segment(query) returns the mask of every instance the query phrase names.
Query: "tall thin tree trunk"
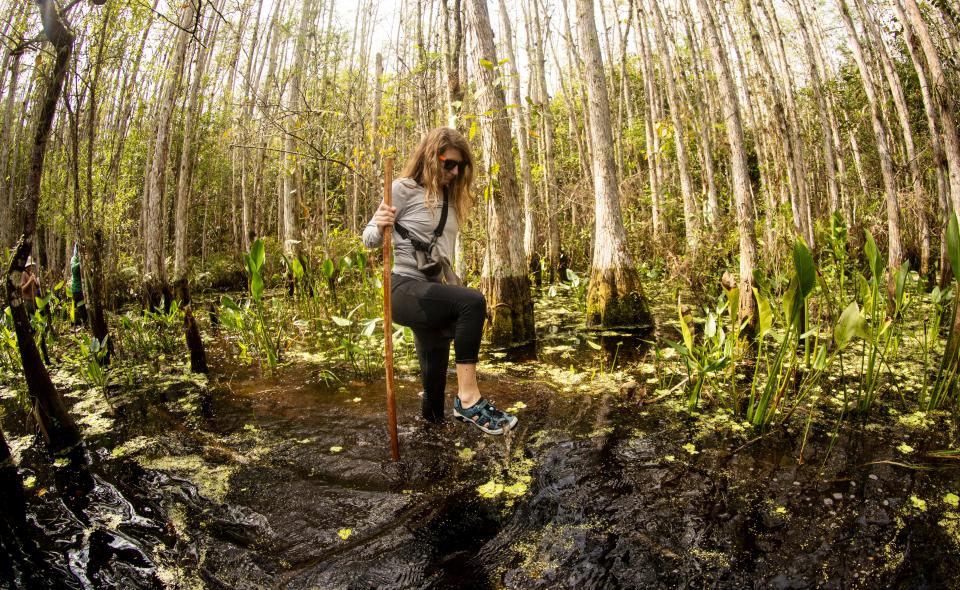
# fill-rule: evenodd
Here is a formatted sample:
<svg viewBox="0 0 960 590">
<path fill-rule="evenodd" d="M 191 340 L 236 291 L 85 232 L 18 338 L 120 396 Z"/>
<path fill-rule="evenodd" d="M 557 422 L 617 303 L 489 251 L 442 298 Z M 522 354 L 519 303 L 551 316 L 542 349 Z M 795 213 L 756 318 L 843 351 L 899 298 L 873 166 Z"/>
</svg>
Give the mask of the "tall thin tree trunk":
<svg viewBox="0 0 960 590">
<path fill-rule="evenodd" d="M 220 18 L 215 16 L 207 25 L 207 32 L 202 43 L 198 44 L 196 50 L 196 61 L 193 67 L 193 77 L 185 109 L 182 130 L 183 135 L 175 206 L 174 251 L 174 282 L 179 283 L 187 280 L 188 271 L 186 254 L 187 250 L 188 220 L 189 205 L 192 191 L 193 167 L 196 157 L 193 147 L 195 136 L 195 122 L 200 113 L 200 104 L 207 61 L 212 49 Z M 198 22 L 203 22 L 204 16 L 202 12 Z"/>
<path fill-rule="evenodd" d="M 865 33 L 880 58 L 897 114 L 906 153 L 907 166 L 910 172 L 912 190 L 918 203 L 924 203 L 926 199 L 922 183 L 922 175 L 919 168 L 919 160 L 910 124 L 910 115 L 902 85 L 885 45 L 881 34 L 869 11 L 861 0 L 854 0 L 864 25 Z M 921 264 L 920 273 L 925 276 L 929 272 L 930 240 L 929 227 L 925 208 L 921 206 L 918 210 L 918 224 L 920 231 Z"/>
<path fill-rule="evenodd" d="M 146 304 L 151 307 L 158 306 L 162 295 L 168 292 L 165 262 L 164 199 L 165 180 L 169 151 L 169 134 L 173 110 L 177 101 L 190 34 L 195 25 L 196 7 L 192 0 L 188 0 L 182 12 L 172 51 L 172 57 L 160 103 L 157 119 L 157 130 L 144 200 L 144 251 L 145 255 L 143 285 Z"/>
<path fill-rule="evenodd" d="M 285 135 L 285 160 L 283 215 L 284 223 L 284 249 L 290 259 L 300 258 L 302 254 L 302 235 L 299 210 L 300 196 L 297 188 L 297 179 L 302 172 L 296 155 L 297 141 L 288 126 Z M 302 11 L 299 31 L 294 52 L 293 72 L 289 85 L 289 93 L 287 99 L 287 108 L 292 120 L 288 125 L 292 125 L 301 118 L 300 109 L 303 76 L 306 65 L 308 46 L 308 33 L 315 20 L 316 0 L 305 0 Z"/>
<path fill-rule="evenodd" d="M 543 180 L 543 204 L 546 212 L 547 236 L 547 256 L 551 279 L 554 280 L 560 263 L 560 214 L 556 181 L 554 136 L 555 132 L 553 117 L 547 85 L 545 52 L 546 34 L 549 28 L 545 7 L 540 5 L 540 0 L 533 0 L 532 5 L 534 9 L 532 27 L 534 35 L 533 46 L 534 77 L 530 85 L 536 88 L 534 102 L 538 105 L 542 146 Z"/>
<path fill-rule="evenodd" d="M 13 55 L 10 66 L 10 82 L 5 90 L 7 94 L 4 109 L 2 125 L 0 129 L 0 207 L 7 211 L 13 211 L 15 203 L 14 193 L 10 190 L 12 185 L 7 182 L 9 168 L 11 164 L 12 134 L 15 99 L 17 94 L 22 52 L 18 52 Z M 5 216 L 0 225 L 0 246 L 5 247 L 14 240 L 14 216 Z M 6 75 L 5 71 L 1 74 Z"/>
<path fill-rule="evenodd" d="M 925 112 L 933 162 L 939 209 L 946 214 L 942 216 L 941 235 L 945 235 L 946 222 L 949 220 L 950 202 L 948 182 L 949 172 L 943 146 L 938 118 L 937 106 L 931 92 L 928 71 L 919 42 L 899 0 L 892 3 L 901 25 L 906 47 L 917 75 Z M 946 286 L 950 278 L 949 258 L 947 254 L 946 240 L 941 239 L 939 274 L 939 284 Z"/>
<path fill-rule="evenodd" d="M 960 212 L 960 136 L 953 107 L 954 97 L 948 84 L 948 79 L 945 73 L 926 24 L 922 17 L 916 0 L 904 0 L 907 17 L 923 51 L 933 84 L 933 95 L 936 99 L 946 159 L 949 173 L 950 201 L 954 212 Z M 903 22 L 904 27 L 908 26 L 908 22 Z"/>
<path fill-rule="evenodd" d="M 804 238 L 812 249 L 815 245 L 815 239 L 810 197 L 807 182 L 808 172 L 800 135 L 801 131 L 795 97 L 796 92 L 792 74 L 783 43 L 784 35 L 781 29 L 773 6 L 770 0 L 765 0 L 758 5 L 771 25 L 773 33 L 769 38 L 774 51 L 778 68 L 771 68 L 771 75 L 775 69 L 780 73 L 773 78 L 780 81 L 780 88 L 784 101 L 785 115 L 791 152 L 788 162 L 796 179 L 796 198 L 801 217 L 801 226 L 804 231 Z M 774 59 L 767 59 L 772 63 Z"/>
<path fill-rule="evenodd" d="M 888 230 L 888 263 L 891 270 L 899 267 L 903 256 L 902 252 L 899 211 L 899 204 L 892 160 L 887 139 L 888 130 L 880 112 L 880 104 L 872 74 L 864 57 L 860 41 L 852 20 L 845 0 L 836 0 L 839 6 L 841 15 L 848 32 L 850 44 L 869 104 L 872 125 L 877 146 L 886 199 Z"/>
<path fill-rule="evenodd" d="M 803 167 L 798 162 L 800 146 L 794 142 L 794 136 L 787 118 L 787 108 L 783 96 L 783 92 L 774 75 L 774 71 L 762 42 L 751 8 L 751 0 L 741 0 L 741 6 L 750 35 L 752 46 L 757 57 L 767 86 L 773 100 L 773 106 L 771 113 L 777 126 L 776 136 L 780 141 L 786 174 L 789 185 L 791 202 L 796 232 L 812 247 L 813 236 L 812 229 L 808 223 L 808 204 L 804 198 L 805 192 L 802 187 L 802 180 L 798 172 Z"/>
<path fill-rule="evenodd" d="M 837 178 L 837 168 L 834 147 L 833 127 L 830 122 L 829 108 L 824 93 L 823 85 L 816 62 L 811 36 L 808 30 L 804 13 L 799 4 L 800 0 L 790 0 L 791 5 L 797 17 L 797 22 L 800 29 L 807 58 L 811 86 L 817 105 L 821 131 L 823 135 L 822 148 L 827 178 L 830 212 L 840 211 L 842 206 L 839 185 Z"/>
<path fill-rule="evenodd" d="M 103 265 L 103 243 L 102 222 L 95 219 L 94 208 L 94 145 L 97 135 L 99 98 L 97 94 L 104 58 L 104 51 L 108 41 L 107 32 L 111 24 L 112 6 L 107 5 L 103 10 L 102 21 L 99 36 L 100 41 L 94 62 L 94 72 L 90 87 L 86 150 L 86 221 L 82 227 L 82 252 L 84 256 L 83 273 L 88 289 L 86 301 L 93 335 L 101 343 L 107 342 L 105 362 L 109 364 L 113 349 L 113 342 L 108 339 L 108 328 L 105 309 L 105 295 Z"/>
<path fill-rule="evenodd" d="M 82 441 L 80 432 L 51 379 L 37 349 L 19 287 L 19 278 L 25 267 L 27 258 L 31 253 L 37 233 L 37 216 L 45 158 L 53 121 L 62 92 L 72 52 L 74 37 L 53 0 L 38 0 L 45 37 L 54 46 L 55 60 L 40 104 L 21 205 L 21 215 L 23 231 L 6 273 L 6 296 L 12 315 L 25 378 L 33 404 L 33 412 L 45 440 L 54 454 L 69 454 L 82 461 L 82 454 L 78 452 Z"/>
<path fill-rule="evenodd" d="M 647 327 L 651 325 L 652 319 L 632 254 L 629 249 L 621 211 L 619 182 L 613 155 L 613 137 L 610 119 L 610 107 L 593 10 L 593 0 L 577 0 L 577 20 L 580 44 L 585 56 L 586 81 L 589 99 L 587 104 L 594 154 L 595 231 L 587 300 L 587 324 L 608 327 L 614 326 Z"/>
<path fill-rule="evenodd" d="M 657 92 L 656 79 L 656 74 L 653 63 L 646 23 L 643 17 L 642 0 L 637 3 L 637 36 L 641 51 L 641 70 L 644 85 L 645 103 L 647 107 L 645 119 L 645 149 L 648 168 L 648 176 L 651 201 L 651 218 L 653 239 L 657 243 L 662 233 L 662 227 L 660 201 L 660 180 L 658 172 L 659 168 L 657 161 L 660 149 L 659 135 L 654 127 L 660 118 L 657 108 L 658 101 L 654 98 Z"/>
<path fill-rule="evenodd" d="M 482 285 L 488 307 L 490 342 L 495 346 L 506 346 L 526 343 L 535 339 L 533 305 L 522 245 L 511 233 L 521 226 L 522 210 L 511 146 L 509 123 L 502 116 L 506 105 L 502 89 L 496 83 L 494 70 L 479 66 L 477 105 L 480 112 L 495 113 L 482 127 L 484 151 L 490 173 L 496 168 L 496 180 L 487 203 L 489 243 L 483 270 Z M 475 57 L 496 64 L 497 60 L 486 0 L 467 0 L 467 13 L 475 43 Z"/>
<path fill-rule="evenodd" d="M 655 0 L 648 0 L 648 6 L 658 45 L 662 49 L 661 61 L 667 84 L 667 95 L 673 127 L 674 142 L 683 204 L 685 235 L 688 253 L 694 257 L 699 249 L 700 225 L 700 209 L 693 194 L 685 141 L 685 118 L 681 110 L 681 99 L 676 80 L 676 74 L 673 63 L 673 52 L 664 32 L 663 18 Z"/>
<path fill-rule="evenodd" d="M 520 92 L 520 78 L 514 45 L 514 36 L 505 0 L 499 0 L 499 10 L 503 35 L 503 46 L 506 50 L 507 63 L 503 66 L 509 69 L 510 112 L 517 141 L 522 189 L 524 220 L 523 247 L 528 267 L 533 263 L 537 248 L 536 193 L 532 178 L 529 151 L 529 134 L 524 122 L 524 107 Z"/>
<path fill-rule="evenodd" d="M 739 241 L 739 287 L 740 297 L 739 318 L 741 322 L 748 322 L 752 325 L 756 323 L 755 302 L 752 293 L 756 253 L 756 245 L 754 208 L 747 163 L 739 101 L 727 57 L 720 39 L 713 12 L 708 0 L 697 0 L 704 24 L 705 33 L 712 51 L 722 97 L 726 134 L 730 146 L 732 182 L 736 206 Z"/>
<path fill-rule="evenodd" d="M 188 266 L 186 257 L 188 228 L 188 212 L 192 189 L 193 167 L 196 157 L 193 148 L 195 122 L 200 113 L 203 84 L 207 61 L 213 49 L 220 18 L 216 15 L 207 25 L 207 30 L 203 42 L 197 45 L 193 76 L 184 116 L 180 168 L 176 198 L 174 251 L 174 286 L 175 296 L 184 310 L 184 332 L 191 359 L 191 371 L 195 373 L 208 373 L 205 349 L 198 325 L 192 313 Z M 220 0 L 215 10 L 218 15 L 221 11 L 224 3 Z M 201 11 L 197 22 L 203 22 L 204 15 Z"/>
<path fill-rule="evenodd" d="M 689 93 L 693 107 L 697 113 L 700 141 L 698 146 L 702 156 L 702 171 L 706 200 L 704 207 L 704 211 L 707 221 L 712 229 L 716 226 L 719 216 L 719 200 L 716 182 L 713 157 L 713 144 L 712 133 L 713 123 L 711 118 L 710 105 L 696 88 L 692 88 Z M 681 3 L 685 32 L 692 59 L 695 83 L 705 90 L 708 86 L 705 77 L 706 68 L 702 60 L 701 46 L 698 38 L 691 29 L 692 17 L 687 3 Z"/>
</svg>

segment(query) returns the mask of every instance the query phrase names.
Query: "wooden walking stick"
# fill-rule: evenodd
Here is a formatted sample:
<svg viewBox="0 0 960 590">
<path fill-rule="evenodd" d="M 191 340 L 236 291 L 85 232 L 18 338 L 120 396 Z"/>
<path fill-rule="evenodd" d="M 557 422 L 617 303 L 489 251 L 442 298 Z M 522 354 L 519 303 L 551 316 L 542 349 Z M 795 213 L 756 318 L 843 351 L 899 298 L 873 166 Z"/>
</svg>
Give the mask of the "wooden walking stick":
<svg viewBox="0 0 960 590">
<path fill-rule="evenodd" d="M 388 428 L 390 436 L 392 458 L 395 462 L 400 460 L 394 387 L 391 297 L 391 265 L 392 228 L 387 226 L 384 230 L 383 243 L 383 271 L 384 309 L 385 361 Z M 384 169 L 384 203 L 388 206 L 392 206 L 392 191 L 393 157 L 388 157 L 385 162 Z"/>
</svg>

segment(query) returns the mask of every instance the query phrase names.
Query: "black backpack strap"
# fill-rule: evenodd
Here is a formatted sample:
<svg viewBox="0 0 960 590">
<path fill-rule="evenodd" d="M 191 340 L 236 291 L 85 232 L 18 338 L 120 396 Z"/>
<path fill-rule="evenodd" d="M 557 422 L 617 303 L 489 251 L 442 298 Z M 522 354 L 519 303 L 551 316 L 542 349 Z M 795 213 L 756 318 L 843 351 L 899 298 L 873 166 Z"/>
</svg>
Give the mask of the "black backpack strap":
<svg viewBox="0 0 960 590">
<path fill-rule="evenodd" d="M 394 228 L 401 237 L 411 242 L 414 248 L 423 252 L 429 252 L 431 249 L 431 244 L 422 241 L 412 236 L 409 230 L 398 223 L 394 223 Z M 444 198 L 441 215 L 438 226 L 433 233 L 433 241 L 436 241 L 443 233 L 448 214 L 448 192 L 446 188 L 444 190 Z"/>
<path fill-rule="evenodd" d="M 412 236 L 408 230 L 398 223 L 394 223 L 394 228 L 399 235 L 413 244 L 414 249 L 424 252 L 429 252 L 430 248 L 430 244 L 424 242 Z"/>
<path fill-rule="evenodd" d="M 434 239 L 439 238 L 443 233 L 448 213 L 448 207 L 449 193 L 447 188 L 444 188 L 444 197 L 441 215 L 439 223 L 437 227 L 434 231 Z"/>
</svg>

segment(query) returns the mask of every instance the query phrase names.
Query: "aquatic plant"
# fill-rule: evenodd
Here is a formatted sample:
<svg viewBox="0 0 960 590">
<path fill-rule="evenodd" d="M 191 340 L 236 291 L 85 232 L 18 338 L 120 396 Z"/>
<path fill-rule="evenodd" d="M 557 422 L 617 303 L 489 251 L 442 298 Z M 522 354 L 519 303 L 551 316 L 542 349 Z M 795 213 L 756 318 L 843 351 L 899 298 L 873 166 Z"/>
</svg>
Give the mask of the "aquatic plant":
<svg viewBox="0 0 960 590">
<path fill-rule="evenodd" d="M 15 334 L 11 308 L 6 306 L 0 324 L 0 367 L 5 371 L 20 373 L 21 369 L 21 361 L 19 351 L 17 345 L 17 339 Z"/>
<path fill-rule="evenodd" d="M 74 341 L 78 347 L 79 355 L 76 360 L 80 368 L 81 373 L 89 384 L 96 387 L 105 388 L 107 383 L 107 376 L 105 367 L 108 348 L 107 344 L 109 335 L 101 342 L 96 337 L 90 336 L 82 332 L 79 336 L 74 336 Z"/>
<path fill-rule="evenodd" d="M 757 360 L 751 385 L 751 393 L 746 405 L 745 414 L 748 421 L 755 426 L 765 426 L 771 422 L 784 400 L 788 384 L 793 380 L 797 367 L 797 349 L 801 340 L 804 344 L 805 359 L 822 354 L 818 349 L 819 344 L 818 329 L 810 330 L 807 301 L 816 286 L 816 268 L 809 250 L 802 240 L 796 240 L 793 250 L 794 271 L 781 302 L 785 329 L 782 337 L 772 331 L 774 320 L 773 309 L 769 301 L 769 296 L 754 287 L 754 294 L 758 303 L 757 340 Z M 767 333 L 778 342 L 776 353 L 770 356 L 766 342 Z M 762 387 L 758 386 L 761 367 L 765 368 L 766 380 Z"/>
<path fill-rule="evenodd" d="M 334 315 L 331 320 L 330 334 L 336 346 L 335 350 L 341 353 L 357 374 L 370 374 L 383 368 L 384 362 L 382 354 L 383 344 L 377 326 L 382 324 L 382 318 L 378 316 L 358 319 L 354 317 L 365 306 L 361 302 L 344 317 Z M 395 324 L 392 336 L 396 352 L 407 341 L 412 340 L 412 330 Z"/>
<path fill-rule="evenodd" d="M 676 350 L 685 364 L 688 380 L 687 391 L 687 406 L 691 411 L 697 408 L 704 385 L 710 377 L 721 371 L 730 363 L 733 352 L 734 338 L 727 338 L 725 329 L 719 324 L 718 319 L 722 315 L 726 302 L 715 310 L 707 310 L 707 316 L 703 326 L 702 337 L 696 340 L 689 325 L 690 320 L 684 311 L 682 303 L 678 295 L 678 314 L 682 343 L 667 341 L 670 346 Z"/>
<path fill-rule="evenodd" d="M 952 298 L 952 287 L 942 291 L 939 286 L 934 286 L 929 295 L 929 305 L 923 318 L 922 331 L 918 339 L 922 354 L 922 381 L 920 394 L 918 399 L 920 407 L 927 411 L 937 408 L 942 400 L 944 383 L 939 380 L 939 372 L 932 388 L 929 377 L 932 364 L 931 355 L 939 338 L 940 329 L 947 302 Z"/>
<path fill-rule="evenodd" d="M 265 259 L 265 248 L 262 240 L 257 238 L 251 246 L 251 251 L 243 256 L 248 273 L 250 297 L 240 304 L 227 295 L 221 296 L 221 321 L 226 328 L 236 330 L 241 336 L 241 356 L 248 358 L 251 349 L 256 351 L 258 360 L 270 368 L 276 367 L 280 361 L 281 340 L 283 333 L 282 324 L 274 328 L 269 320 L 269 315 L 265 309 L 263 297 L 265 287 L 262 272 Z"/>
<path fill-rule="evenodd" d="M 863 326 L 862 332 L 863 340 L 860 359 L 860 377 L 856 394 L 856 410 L 863 416 L 867 415 L 879 394 L 882 371 L 885 365 L 889 370 L 891 353 L 895 340 L 894 335 L 903 312 L 906 281 L 909 269 L 908 263 L 904 262 L 894 275 L 894 296 L 891 310 L 888 316 L 888 301 L 881 288 L 885 275 L 886 261 L 880 252 L 870 231 L 865 229 L 865 248 L 870 276 L 869 280 L 858 274 L 860 295 L 866 315 L 862 321 L 857 320 L 857 324 Z"/>
<path fill-rule="evenodd" d="M 960 333 L 957 329 L 958 321 L 960 317 L 960 223 L 955 212 L 949 220 L 945 238 L 947 250 L 957 287 L 954 290 L 953 306 L 954 322 L 949 338 L 946 344 L 944 354 L 939 365 L 933 387 L 928 398 L 925 394 L 922 400 L 926 410 L 935 409 L 952 400 L 955 407 L 957 404 L 958 369 L 960 369 Z M 935 326 L 939 328 L 939 314 Z M 937 332 L 931 332 L 934 337 Z"/>
</svg>

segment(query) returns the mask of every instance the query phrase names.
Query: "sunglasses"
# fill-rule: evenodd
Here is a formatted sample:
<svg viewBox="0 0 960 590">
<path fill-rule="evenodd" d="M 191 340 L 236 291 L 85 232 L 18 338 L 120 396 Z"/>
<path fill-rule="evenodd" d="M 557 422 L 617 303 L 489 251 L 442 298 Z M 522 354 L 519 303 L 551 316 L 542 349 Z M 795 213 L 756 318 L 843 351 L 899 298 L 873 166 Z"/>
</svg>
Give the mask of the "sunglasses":
<svg viewBox="0 0 960 590">
<path fill-rule="evenodd" d="M 469 162 L 455 160 L 446 158 L 444 155 L 440 155 L 439 159 L 443 164 L 443 168 L 448 171 L 452 171 L 454 168 L 458 168 L 458 172 L 462 174 Z"/>
</svg>

